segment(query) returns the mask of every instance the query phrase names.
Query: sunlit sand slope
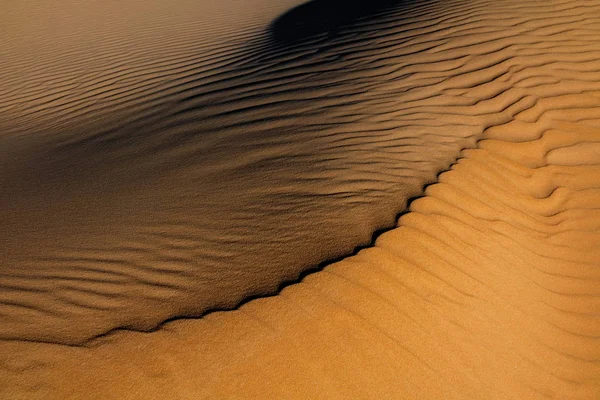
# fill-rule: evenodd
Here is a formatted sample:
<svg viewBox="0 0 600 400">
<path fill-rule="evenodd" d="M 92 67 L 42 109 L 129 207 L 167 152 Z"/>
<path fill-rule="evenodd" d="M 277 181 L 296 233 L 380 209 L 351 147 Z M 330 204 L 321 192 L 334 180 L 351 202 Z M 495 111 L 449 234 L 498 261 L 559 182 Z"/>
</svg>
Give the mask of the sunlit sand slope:
<svg viewBox="0 0 600 400">
<path fill-rule="evenodd" d="M 374 246 L 305 278 L 302 282 L 284 289 L 279 295 L 250 302 L 234 311 L 214 313 L 198 320 L 172 322 L 151 334 L 125 332 L 114 334 L 81 348 L 36 344 L 4 344 L 1 352 L 15 356 L 3 362 L 2 386 L 47 398 L 319 398 L 344 398 L 598 399 L 600 387 L 600 91 L 581 94 L 540 98 L 505 124 L 487 129 L 477 148 L 463 151 L 458 162 L 410 206 L 410 212 L 400 218 L 399 227 L 381 235 Z"/>
<path fill-rule="evenodd" d="M 596 2 L 575 1 L 532 4 L 501 2 L 486 3 L 470 35 L 441 44 L 439 50 L 462 41 L 472 51 L 490 52 L 481 58 L 480 80 L 470 88 L 447 88 L 444 92 L 467 99 L 486 97 L 504 100 L 503 120 L 486 127 L 476 148 L 463 150 L 458 161 L 440 176 L 398 221 L 398 227 L 379 236 L 375 245 L 286 287 L 276 296 L 253 300 L 234 310 L 208 314 L 204 318 L 168 322 L 152 333 L 117 331 L 78 346 L 12 341 L 0 343 L 0 394 L 7 398 L 182 398 L 278 398 L 593 399 L 600 398 L 600 81 L 599 16 Z M 525 31 L 496 43 L 492 27 L 504 24 L 507 32 L 520 27 Z M 473 114 L 486 113 L 482 103 L 473 104 Z M 429 114 L 433 121 L 443 112 L 438 108 Z M 465 25 L 478 18 L 464 15 Z M 19 318 L 3 310 L 3 318 Z M 74 328 L 66 321 L 64 331 Z"/>
<path fill-rule="evenodd" d="M 351 36 L 374 35 L 381 48 L 356 64 L 385 63 L 374 76 L 394 82 L 389 91 L 373 86 L 341 109 L 341 96 L 321 102 L 321 108 L 331 100 L 331 119 L 364 103 L 364 116 L 344 123 L 340 136 L 319 137 L 321 125 L 314 126 L 314 142 L 342 148 L 333 151 L 330 162 L 353 150 L 358 156 L 347 162 L 384 167 L 376 182 L 395 166 L 410 175 L 415 188 L 455 153 L 460 156 L 398 220 L 398 226 L 379 236 L 374 245 L 289 285 L 274 296 L 255 299 L 233 310 L 209 313 L 201 318 L 163 320 L 199 314 L 213 305 L 231 306 L 258 288 L 274 288 L 285 277 L 298 275 L 300 264 L 281 270 L 259 264 L 246 275 L 219 256 L 218 272 L 192 268 L 199 242 L 210 230 L 185 224 L 191 200 L 176 204 L 180 224 L 168 229 L 164 226 L 174 214 L 146 208 L 138 212 L 122 195 L 100 196 L 92 189 L 79 197 L 79 171 L 51 175 L 50 183 L 26 171 L 27 137 L 14 131 L 1 140 L 16 152 L 5 155 L 3 185 L 15 191 L 0 193 L 0 220 L 15 235 L 2 237 L 3 263 L 0 287 L 0 398 L 79 399 L 98 398 L 171 399 L 228 398 L 600 399 L 600 39 L 600 4 L 596 1 L 462 1 L 439 9 L 427 32 L 417 28 L 382 38 L 373 31 L 353 31 Z M 62 135 L 44 139 L 49 153 L 33 154 L 43 161 L 90 166 L 104 155 L 114 164 L 94 170 L 101 188 L 111 187 L 115 175 L 136 183 L 139 176 L 151 176 L 158 165 L 143 152 L 137 155 L 124 130 L 109 130 L 87 140 Z M 152 180 L 151 188 L 132 186 L 124 192 L 141 203 L 166 200 L 202 163 L 173 170 Z M 378 163 L 361 146 L 384 146 L 387 139 L 403 154 L 404 140 L 419 142 L 410 153 Z M 384 47 L 400 41 L 424 43 L 422 50 L 385 60 Z M 48 207 L 29 187 L 37 179 L 46 194 L 60 182 L 67 190 Z M 364 142 L 360 132 L 396 120 L 382 143 L 369 136 Z M 241 219 L 249 237 L 263 233 L 252 224 L 257 214 L 248 213 Z M 416 165 L 444 148 L 445 153 L 422 174 Z M 239 237 L 224 237 L 240 253 L 255 248 Z M 166 166 L 185 153 L 167 145 Z M 47 215 L 65 200 L 78 217 L 65 212 Z M 149 139 L 179 134 L 158 126 Z M 109 199 L 115 200 L 105 210 L 119 210 L 116 216 L 96 211 Z M 254 108 L 228 114 L 245 122 Z M 232 172 L 224 163 L 214 171 L 214 179 Z M 375 104 L 383 104 L 387 114 L 368 116 Z M 32 221 L 43 216 L 51 221 L 40 231 Z M 106 133 L 116 145 L 96 146 Z M 226 190 L 214 190 L 214 204 L 225 198 Z M 400 126 L 411 126 L 406 136 L 394 136 Z M 295 190 L 292 178 L 277 189 Z M 271 144 L 256 145 L 269 158 Z M 135 235 L 142 214 L 148 225 Z M 311 66 L 320 80 L 324 64 Z M 278 249 L 296 244 L 283 238 Z M 184 189 L 180 198 L 198 199 Z M 266 122 L 257 113 L 256 126 Z M 204 253 L 221 247 L 200 247 Z M 122 239 L 133 232 L 133 243 Z M 353 225 L 354 213 L 344 216 Z M 400 204 L 409 194 L 401 190 Z M 406 182 L 390 180 L 389 187 Z M 193 140 L 187 150 L 201 144 Z M 214 149 L 224 149 L 218 139 Z M 134 331 L 156 328 L 152 333 Z"/>
</svg>

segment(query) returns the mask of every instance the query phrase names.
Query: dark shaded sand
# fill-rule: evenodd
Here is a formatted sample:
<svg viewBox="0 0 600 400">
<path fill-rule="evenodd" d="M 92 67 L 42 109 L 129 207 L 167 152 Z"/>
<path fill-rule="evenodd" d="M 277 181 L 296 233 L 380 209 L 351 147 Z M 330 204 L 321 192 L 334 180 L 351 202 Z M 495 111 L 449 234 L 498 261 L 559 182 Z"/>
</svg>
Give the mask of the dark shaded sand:
<svg viewBox="0 0 600 400">
<path fill-rule="evenodd" d="M 438 16 L 426 19 L 432 27 L 397 28 L 397 33 L 375 42 L 384 42 L 392 53 L 407 43 L 428 43 L 404 56 L 387 60 L 393 90 L 383 103 L 391 107 L 386 117 L 427 121 L 427 129 L 410 128 L 416 137 L 437 126 L 435 137 L 466 144 L 455 137 L 479 139 L 475 147 L 462 150 L 457 161 L 437 178 L 400 218 L 397 227 L 379 236 L 374 245 L 305 277 L 273 296 L 252 300 L 234 310 L 210 313 L 198 319 L 178 319 L 162 324 L 152 333 L 116 330 L 87 341 L 90 336 L 125 324 L 116 315 L 147 317 L 146 326 L 156 327 L 161 315 L 173 316 L 174 303 L 189 307 L 180 295 L 169 293 L 163 310 L 130 309 L 119 314 L 129 303 L 110 291 L 121 287 L 76 275 L 69 287 L 78 295 L 61 302 L 44 301 L 40 291 L 57 300 L 56 276 L 36 275 L 32 271 L 89 271 L 85 263 L 73 264 L 71 269 L 33 268 L 26 277 L 9 276 L 15 269 L 3 269 L 0 336 L 0 398 L 80 399 L 95 398 L 177 399 L 230 398 L 600 399 L 600 35 L 600 4 L 594 1 L 559 1 L 526 3 L 514 1 L 476 2 L 448 2 Z M 147 307 L 156 307 L 166 286 L 157 274 L 130 297 Z M 95 150 L 73 141 L 69 148 L 93 160 Z M 377 99 L 378 88 L 370 88 L 361 103 L 370 110 L 369 99 Z M 381 47 L 372 55 L 374 64 L 385 59 Z M 429 70 L 435 59 L 444 60 L 444 68 Z M 157 292 L 157 303 L 141 301 Z M 17 178 L 3 179 L 15 187 Z M 129 152 L 126 141 L 117 147 Z M 3 240 L 8 249 L 16 242 Z M 116 300 L 115 311 L 106 304 Z M 406 107 L 412 95 L 416 103 Z"/>
<path fill-rule="evenodd" d="M 326 0 L 313 0 L 301 4 L 291 9 L 273 21 L 269 28 L 275 41 L 287 46 L 298 44 L 306 40 L 323 36 L 333 39 L 337 36 L 344 36 L 344 31 L 362 24 L 372 25 L 389 13 L 395 14 L 395 21 L 400 22 L 410 20 L 410 15 L 403 18 L 398 9 L 422 8 L 422 4 L 427 4 L 427 2 L 410 0 L 382 0 L 360 1 Z"/>
</svg>

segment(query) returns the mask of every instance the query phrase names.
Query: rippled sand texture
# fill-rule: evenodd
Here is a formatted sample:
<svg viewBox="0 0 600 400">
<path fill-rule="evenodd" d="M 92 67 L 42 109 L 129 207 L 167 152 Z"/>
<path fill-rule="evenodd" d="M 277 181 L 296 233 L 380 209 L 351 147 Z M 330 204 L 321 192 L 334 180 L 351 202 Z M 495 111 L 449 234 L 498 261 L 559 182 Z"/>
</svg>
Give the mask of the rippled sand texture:
<svg viewBox="0 0 600 400">
<path fill-rule="evenodd" d="M 436 2 L 402 3 L 394 9 L 370 9 L 370 16 L 290 42 L 277 17 L 303 24 L 310 15 L 285 12 L 298 3 L 272 2 L 136 2 L 124 2 L 65 2 L 33 5 L 28 9 L 18 2 L 7 7 L 7 40 L 2 40 L 3 80 L 0 96 L 0 230 L 9 233 L 0 240 L 2 284 L 0 338 L 78 344 L 116 328 L 148 330 L 168 318 L 201 315 L 208 310 L 233 307 L 249 296 L 275 292 L 283 281 L 295 280 L 299 273 L 329 259 L 351 253 L 357 245 L 368 245 L 375 229 L 393 226 L 397 213 L 441 170 L 447 168 L 464 146 L 472 146 L 485 127 L 510 119 L 506 107 L 516 99 L 502 95 L 500 86 L 467 97 L 462 93 L 503 71 L 503 65 L 479 70 L 506 59 L 510 51 L 484 56 L 514 40 L 501 38 L 495 46 L 473 49 L 472 23 L 466 22 L 464 12 L 477 16 L 485 6 L 440 5 Z M 502 38 L 513 34 L 502 25 L 485 34 Z M 525 44 L 539 38 L 532 36 L 521 39 Z M 516 30 L 530 31 L 526 24 Z"/>
<path fill-rule="evenodd" d="M 421 17 L 399 25 L 395 13 L 386 13 L 349 35 L 360 42 L 366 34 L 382 46 L 370 54 L 377 79 L 391 81 L 390 86 L 370 86 L 347 106 L 339 95 L 329 100 L 333 108 L 320 111 L 334 120 L 355 107 L 364 107 L 364 115 L 347 121 L 326 146 L 343 145 L 334 158 L 362 149 L 377 136 L 382 150 L 408 139 L 417 141 L 413 159 L 441 154 L 437 166 L 459 146 L 480 139 L 474 147 L 461 151 L 458 160 L 415 200 L 393 229 L 379 236 L 374 245 L 304 278 L 274 296 L 255 299 L 234 310 L 210 313 L 201 318 L 169 321 L 152 334 L 122 330 L 73 346 L 41 341 L 79 343 L 107 328 L 149 326 L 184 310 L 198 313 L 209 301 L 197 304 L 196 290 L 202 290 L 190 270 L 164 260 L 163 269 L 182 269 L 164 286 L 163 274 L 135 266 L 122 272 L 148 277 L 143 286 L 107 282 L 105 271 L 119 271 L 121 253 L 111 253 L 113 270 L 99 264 L 92 270 L 79 263 L 37 266 L 24 276 L 15 276 L 17 269 L 3 268 L 0 336 L 0 398 L 251 398 L 600 399 L 600 4 L 595 1 L 508 1 L 430 2 L 410 9 Z M 348 162 L 383 168 L 377 179 L 395 165 L 419 176 L 414 185 L 427 181 L 427 173 L 419 174 L 421 164 L 391 157 L 379 165 L 368 152 Z M 97 158 L 95 139 L 70 138 L 57 152 L 72 151 L 77 161 Z M 126 319 L 161 301 L 163 294 L 169 299 L 163 309 L 143 315 L 149 319 L 141 326 Z M 116 131 L 110 134 L 127 157 L 121 160 L 109 145 L 108 156 L 128 165 L 130 143 Z M 51 288 L 64 281 L 77 298 Z M 380 132 L 365 139 L 358 132 L 371 126 Z M 130 297 L 106 296 L 123 288 L 132 291 Z M 180 296 L 179 279 L 187 285 L 190 297 Z M 369 114 L 377 104 L 387 109 L 386 113 Z M 246 122 L 254 111 L 240 111 L 239 118 Z M 221 292 L 237 302 L 234 290 Z M 351 225 L 356 215 L 349 212 L 344 216 Z M 300 121 L 311 110 L 298 109 Z M 146 301 L 148 294 L 156 293 L 156 303 Z M 398 189 L 403 204 L 409 192 Z M 287 273 L 273 272 L 269 278 L 285 277 Z M 387 29 L 370 29 L 378 24 L 390 24 Z M 87 304 L 106 307 L 93 312 Z M 98 276 L 78 275 L 82 269 Z M 406 184 L 390 179 L 389 186 Z M 397 50 L 413 45 L 409 53 Z M 228 106 L 215 100 L 215 108 Z M 162 244 L 162 238 L 145 246 Z M 315 64 L 315 72 L 327 67 Z"/>
</svg>

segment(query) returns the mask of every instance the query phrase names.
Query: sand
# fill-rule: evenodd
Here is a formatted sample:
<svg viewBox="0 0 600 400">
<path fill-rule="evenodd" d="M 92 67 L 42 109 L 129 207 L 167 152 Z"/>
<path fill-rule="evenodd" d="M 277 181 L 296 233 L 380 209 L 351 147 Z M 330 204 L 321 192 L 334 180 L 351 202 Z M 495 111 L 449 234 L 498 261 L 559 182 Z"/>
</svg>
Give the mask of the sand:
<svg viewBox="0 0 600 400">
<path fill-rule="evenodd" d="M 64 100 L 83 96 L 68 86 L 54 103 L 33 93 L 53 96 L 47 87 L 18 88 L 18 75 L 38 77 L 15 61 L 8 63 L 15 87 L 0 94 L 1 223 L 7 235 L 0 240 L 0 398 L 120 398 L 151 399 L 243 398 L 600 399 L 600 213 L 600 4 L 594 1 L 517 2 L 505 1 L 406 2 L 393 9 L 386 4 L 353 13 L 332 27 L 321 23 L 293 42 L 277 23 L 307 15 L 301 8 L 276 19 L 294 4 L 211 4 L 198 26 L 210 33 L 195 42 L 184 28 L 169 46 L 177 60 L 185 59 L 184 45 L 206 45 L 197 77 L 165 59 L 154 89 L 137 96 L 131 88 L 153 83 L 124 59 L 121 73 L 133 76 L 116 95 L 108 95 L 105 106 L 93 92 L 91 108 Z M 193 18 L 194 4 L 147 5 L 157 20 L 138 22 L 144 44 L 173 18 Z M 405 206 L 396 227 L 378 235 L 374 243 L 341 261 L 317 265 L 364 242 Z M 32 28 L 19 37 L 15 24 L 1 51 L 21 53 L 41 34 Z M 230 21 L 239 17 L 233 42 L 220 32 L 217 14 Z M 46 52 L 57 52 L 57 68 L 76 68 L 49 44 Z M 136 57 L 103 38 L 116 56 Z M 114 5 L 95 5 L 109 16 Z M 222 11 L 237 6 L 236 18 Z M 100 62 L 80 56 L 90 66 Z M 133 20 L 123 17 L 123 28 Z"/>
</svg>

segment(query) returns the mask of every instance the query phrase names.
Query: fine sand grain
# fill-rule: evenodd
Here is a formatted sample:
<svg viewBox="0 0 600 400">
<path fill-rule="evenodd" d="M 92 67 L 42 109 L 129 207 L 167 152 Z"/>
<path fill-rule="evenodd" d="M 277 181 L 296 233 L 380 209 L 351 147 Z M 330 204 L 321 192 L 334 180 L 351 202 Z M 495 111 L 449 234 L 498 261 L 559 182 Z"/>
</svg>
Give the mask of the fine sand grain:
<svg viewBox="0 0 600 400">
<path fill-rule="evenodd" d="M 600 391 L 600 2 L 583 0 L 402 2 L 396 7 L 369 8 L 363 19 L 353 11 L 330 27 L 321 22 L 292 41 L 278 23 L 306 17 L 306 8 L 276 18 L 297 3 L 272 5 L 266 0 L 254 5 L 247 1 L 207 5 L 206 36 L 195 41 L 185 28 L 163 50 L 172 50 L 149 76 L 145 51 L 128 53 L 119 48 L 126 34 L 106 43 L 106 54 L 76 58 L 89 67 L 111 55 L 133 58 L 113 65 L 121 89 L 102 89 L 101 78 L 81 93 L 76 63 L 69 62 L 70 47 L 43 65 L 21 66 L 22 53 L 10 58 L 0 103 L 0 223 L 7 234 L 0 241 L 0 397 L 12 399 L 385 398 L 434 399 L 599 399 Z M 269 294 L 302 271 L 365 242 L 429 182 L 433 181 L 398 220 L 398 226 L 378 236 L 373 245 L 308 275 L 268 297 L 260 297 L 228 311 L 205 312 L 218 307 L 231 308 L 250 295 Z M 172 18 L 182 18 L 200 5 L 180 1 L 174 6 L 149 3 L 158 20 L 139 22 L 145 44 Z M 16 23 L 0 49 L 10 55 L 20 40 Z M 191 51 L 201 63 L 183 50 L 200 42 L 206 49 Z M 238 21 L 230 31 L 217 21 Z M 111 5 L 92 5 L 112 16 Z M 98 66 L 98 76 L 107 76 L 107 64 Z M 36 83 L 21 88 L 24 75 Z M 220 7 L 236 7 L 235 18 Z"/>
</svg>

